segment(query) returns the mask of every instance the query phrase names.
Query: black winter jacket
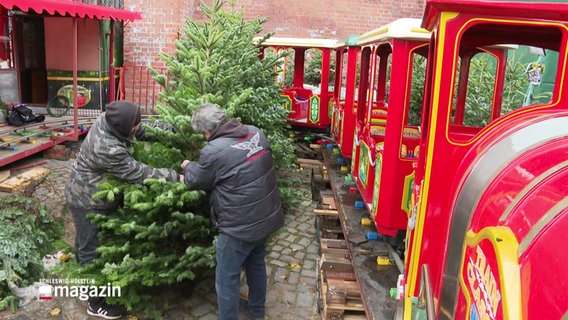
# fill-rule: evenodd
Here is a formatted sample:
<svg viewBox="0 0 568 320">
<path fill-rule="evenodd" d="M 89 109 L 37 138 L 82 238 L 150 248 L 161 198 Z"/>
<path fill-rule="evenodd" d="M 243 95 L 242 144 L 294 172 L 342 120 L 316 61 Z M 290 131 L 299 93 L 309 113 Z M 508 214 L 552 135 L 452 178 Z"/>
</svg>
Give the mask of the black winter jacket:
<svg viewBox="0 0 568 320">
<path fill-rule="evenodd" d="M 210 191 L 211 213 L 211 220 L 214 227 L 218 228 L 219 232 L 233 237 L 245 242 L 257 242 L 265 239 L 284 224 L 284 216 L 279 192 L 277 187 L 276 172 L 273 166 L 271 150 L 267 139 L 259 129 L 253 126 L 245 126 L 232 118 L 212 133 L 206 146 L 201 150 L 198 163 L 192 161 L 184 168 L 185 183 L 189 188 Z"/>
</svg>

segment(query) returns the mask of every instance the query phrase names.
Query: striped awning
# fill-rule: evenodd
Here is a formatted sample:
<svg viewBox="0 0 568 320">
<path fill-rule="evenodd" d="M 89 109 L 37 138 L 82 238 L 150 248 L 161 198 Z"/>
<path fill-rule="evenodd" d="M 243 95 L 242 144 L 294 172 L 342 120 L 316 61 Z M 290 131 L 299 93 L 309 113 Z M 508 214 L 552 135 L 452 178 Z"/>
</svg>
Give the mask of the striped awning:
<svg viewBox="0 0 568 320">
<path fill-rule="evenodd" d="M 125 10 L 79 2 L 68 0 L 0 0 L 0 5 L 9 10 L 18 10 L 29 13 L 34 12 L 38 14 L 52 15 L 94 19 L 103 20 L 132 21 L 142 19 L 141 13 Z"/>
</svg>

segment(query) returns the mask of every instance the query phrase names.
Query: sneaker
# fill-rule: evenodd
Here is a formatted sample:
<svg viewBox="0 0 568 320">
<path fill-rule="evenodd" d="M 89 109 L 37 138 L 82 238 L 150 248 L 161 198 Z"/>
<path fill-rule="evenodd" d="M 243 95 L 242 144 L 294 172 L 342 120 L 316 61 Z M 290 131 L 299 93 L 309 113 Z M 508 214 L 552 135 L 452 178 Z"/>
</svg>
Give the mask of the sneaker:
<svg viewBox="0 0 568 320">
<path fill-rule="evenodd" d="M 93 302 L 89 301 L 88 303 L 87 314 L 96 317 L 100 317 L 106 319 L 117 319 L 122 317 L 126 311 L 124 307 L 119 305 L 109 305 L 104 300 L 99 302 Z"/>
</svg>

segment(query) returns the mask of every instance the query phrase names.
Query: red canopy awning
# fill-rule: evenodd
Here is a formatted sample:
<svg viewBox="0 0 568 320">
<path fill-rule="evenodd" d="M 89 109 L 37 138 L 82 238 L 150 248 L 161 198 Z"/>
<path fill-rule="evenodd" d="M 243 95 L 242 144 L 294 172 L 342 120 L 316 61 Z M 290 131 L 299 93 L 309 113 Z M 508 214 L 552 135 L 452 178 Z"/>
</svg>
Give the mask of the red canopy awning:
<svg viewBox="0 0 568 320">
<path fill-rule="evenodd" d="M 124 21 L 131 21 L 138 20 L 142 18 L 140 13 L 108 7 L 66 0 L 0 0 L 0 5 L 9 10 L 13 10 L 18 9 L 24 12 L 28 12 L 32 11 L 39 14 L 55 15 L 76 17 L 81 18 L 101 19 Z"/>
</svg>

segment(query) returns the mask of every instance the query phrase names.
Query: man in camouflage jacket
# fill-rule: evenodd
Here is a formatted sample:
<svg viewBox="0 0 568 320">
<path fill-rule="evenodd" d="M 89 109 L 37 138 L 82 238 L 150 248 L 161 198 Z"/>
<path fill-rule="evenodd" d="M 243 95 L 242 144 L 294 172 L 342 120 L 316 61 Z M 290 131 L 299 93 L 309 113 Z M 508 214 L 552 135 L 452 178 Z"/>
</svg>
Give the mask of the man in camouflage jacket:
<svg viewBox="0 0 568 320">
<path fill-rule="evenodd" d="M 96 186 L 106 181 L 105 175 L 109 174 L 130 183 L 139 183 L 148 178 L 164 178 L 169 181 L 180 181 L 180 175 L 173 169 L 157 169 L 137 161 L 132 158 L 129 148 L 133 142 L 133 133 L 139 129 L 141 118 L 139 106 L 131 102 L 122 100 L 113 102 L 107 105 L 105 111 L 97 119 L 91 127 L 81 146 L 80 151 L 74 164 L 66 187 L 65 194 L 69 209 L 72 214 L 76 230 L 75 244 L 78 250 L 78 262 L 82 265 L 96 258 L 98 242 L 97 236 L 98 228 L 86 217 L 89 213 L 112 214 L 119 206 L 118 200 L 112 202 L 92 199 L 92 195 L 99 190 Z M 111 310 L 108 305 L 101 306 L 102 302 L 89 300 L 88 314 L 114 320 L 122 315 L 115 310 Z"/>
</svg>

